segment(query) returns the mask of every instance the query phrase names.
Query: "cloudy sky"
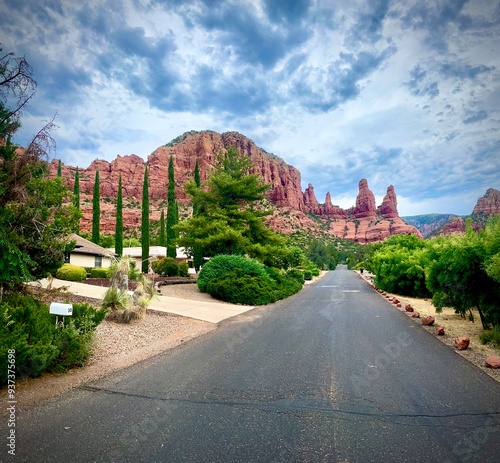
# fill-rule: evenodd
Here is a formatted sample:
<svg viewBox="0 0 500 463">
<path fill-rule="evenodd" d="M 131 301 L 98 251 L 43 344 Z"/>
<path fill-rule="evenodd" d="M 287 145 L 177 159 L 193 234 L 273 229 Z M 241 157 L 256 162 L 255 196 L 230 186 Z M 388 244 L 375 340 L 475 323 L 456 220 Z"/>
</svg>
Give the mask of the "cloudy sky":
<svg viewBox="0 0 500 463">
<path fill-rule="evenodd" d="M 48 120 L 56 114 L 56 156 L 66 163 L 86 167 L 96 158 L 111 160 L 118 154 L 146 157 L 159 146 L 190 130 L 238 131 L 301 170 L 303 188 L 312 183 L 320 203 L 329 190 L 334 204 L 346 207 L 353 206 L 360 178 L 366 178 L 379 204 L 389 184 L 395 185 L 401 216 L 435 212 L 469 214 L 487 188 L 500 188 L 500 3 L 496 0 L 136 0 L 0 0 L 0 41 L 5 52 L 26 55 L 38 84 L 37 93 L 23 117 L 23 128 L 14 141 L 22 145 Z"/>
</svg>

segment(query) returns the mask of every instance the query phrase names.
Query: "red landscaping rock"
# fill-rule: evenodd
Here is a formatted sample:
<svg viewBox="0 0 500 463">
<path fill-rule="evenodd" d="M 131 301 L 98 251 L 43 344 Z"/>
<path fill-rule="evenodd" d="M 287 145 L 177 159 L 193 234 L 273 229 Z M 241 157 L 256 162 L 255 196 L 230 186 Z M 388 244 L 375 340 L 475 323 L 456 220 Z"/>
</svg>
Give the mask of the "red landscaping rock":
<svg viewBox="0 0 500 463">
<path fill-rule="evenodd" d="M 400 308 L 402 307 L 401 303 L 398 302 L 396 305 L 399 309 Z"/>
<path fill-rule="evenodd" d="M 431 326 L 433 325 L 435 321 L 435 317 L 428 315 L 429 316 L 424 316 L 422 319 L 422 325 L 427 326 Z"/>
<path fill-rule="evenodd" d="M 409 304 L 408 303 L 405 307 L 405 311 L 408 312 L 414 312 L 414 311 L 413 307 Z"/>
<path fill-rule="evenodd" d="M 412 314 L 412 318 L 420 318 L 420 313 L 418 312 L 413 312 Z"/>
<path fill-rule="evenodd" d="M 400 302 L 395 296 L 392 300 L 394 304 L 396 304 L 400 303 Z"/>
<path fill-rule="evenodd" d="M 465 350 L 469 347 L 470 341 L 469 337 L 465 336 L 461 336 L 461 337 L 456 338 L 454 342 L 455 346 L 458 350 Z"/>
<path fill-rule="evenodd" d="M 443 336 L 445 333 L 444 327 L 440 326 L 436 327 L 436 335 L 441 336 Z"/>
<path fill-rule="evenodd" d="M 498 356 L 489 356 L 488 358 L 487 356 L 485 363 L 486 367 L 491 368 L 497 369 L 500 368 L 500 357 Z"/>
</svg>

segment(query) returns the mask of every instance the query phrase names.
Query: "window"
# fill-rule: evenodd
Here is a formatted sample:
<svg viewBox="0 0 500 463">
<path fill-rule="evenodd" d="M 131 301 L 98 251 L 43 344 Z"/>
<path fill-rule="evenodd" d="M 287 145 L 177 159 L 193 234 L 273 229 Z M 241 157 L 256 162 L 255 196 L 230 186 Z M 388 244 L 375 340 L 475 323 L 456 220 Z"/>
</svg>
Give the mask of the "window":
<svg viewBox="0 0 500 463">
<path fill-rule="evenodd" d="M 101 268 L 102 266 L 102 256 L 95 256 L 95 268 Z"/>
</svg>

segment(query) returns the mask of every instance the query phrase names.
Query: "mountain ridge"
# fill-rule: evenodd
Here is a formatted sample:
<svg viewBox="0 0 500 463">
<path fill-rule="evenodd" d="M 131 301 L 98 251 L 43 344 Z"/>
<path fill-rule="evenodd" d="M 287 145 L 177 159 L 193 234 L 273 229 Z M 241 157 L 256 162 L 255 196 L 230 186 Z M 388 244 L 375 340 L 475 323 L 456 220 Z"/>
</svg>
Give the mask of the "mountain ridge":
<svg viewBox="0 0 500 463">
<path fill-rule="evenodd" d="M 339 237 L 362 243 L 381 241 L 394 234 L 414 234 L 421 237 L 420 232 L 414 227 L 405 223 L 399 216 L 397 209 L 397 199 L 394 187 L 390 185 L 382 202 L 378 207 L 366 179 L 361 179 L 355 205 L 347 210 L 333 204 L 328 192 L 323 203 L 319 203 L 314 194 L 314 188 L 311 184 L 302 192 L 300 172 L 281 158 L 260 148 L 252 140 L 237 132 L 191 131 L 183 134 L 164 145 L 160 146 L 149 155 L 146 162 L 140 157 L 134 154 L 124 156 L 120 155 L 110 162 L 98 159 L 92 161 L 88 167 L 79 171 L 83 218 L 80 225 L 82 231 L 89 231 L 91 227 L 92 208 L 91 201 L 95 172 L 99 170 L 101 185 L 101 227 L 103 232 L 114 233 L 114 201 L 117 193 L 118 177 L 122 174 L 124 205 L 124 227 L 130 231 L 138 229 L 140 222 L 140 208 L 144 170 L 147 162 L 149 173 L 149 191 L 151 210 L 151 220 L 159 220 L 161 209 L 166 207 L 168 170 L 169 157 L 173 158 L 176 183 L 176 197 L 181 206 L 181 217 L 189 215 L 189 199 L 183 189 L 184 183 L 192 179 L 196 161 L 198 159 L 201 183 L 206 182 L 218 155 L 229 146 L 233 146 L 243 155 L 250 157 L 253 165 L 251 172 L 259 175 L 270 187 L 267 193 L 267 201 L 274 213 L 268 218 L 268 225 L 282 233 L 289 234 L 299 230 L 315 235 L 326 235 Z M 61 164 L 63 177 L 69 187 L 73 188 L 76 167 Z M 58 160 L 53 160 L 49 166 L 49 175 L 56 176 Z"/>
</svg>

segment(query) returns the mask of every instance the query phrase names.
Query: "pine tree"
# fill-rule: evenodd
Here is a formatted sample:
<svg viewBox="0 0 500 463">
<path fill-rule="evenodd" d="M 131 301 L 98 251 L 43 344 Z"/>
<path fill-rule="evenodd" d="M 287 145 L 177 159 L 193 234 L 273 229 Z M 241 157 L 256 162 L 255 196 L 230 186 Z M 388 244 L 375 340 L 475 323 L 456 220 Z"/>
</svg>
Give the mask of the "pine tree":
<svg viewBox="0 0 500 463">
<path fill-rule="evenodd" d="M 62 177 L 62 168 L 61 161 L 59 158 L 58 163 L 57 177 Z"/>
<path fill-rule="evenodd" d="M 159 245 L 161 246 L 165 246 L 166 248 L 166 243 L 165 224 L 164 211 L 162 208 L 161 212 L 160 223 L 160 230 Z"/>
<path fill-rule="evenodd" d="M 99 244 L 100 240 L 100 184 L 99 173 L 100 172 L 96 171 L 95 178 L 93 194 L 92 231 L 92 236 L 91 241 L 95 243 L 95 244 Z"/>
<path fill-rule="evenodd" d="M 199 246 L 193 246 L 193 262 L 196 273 L 200 270 L 202 264 L 203 254 L 202 248 Z M 201 185 L 198 158 L 196 161 L 194 173 L 194 180 L 196 188 L 200 189 Z M 197 216 L 201 210 L 198 204 L 195 200 L 193 203 L 193 217 Z"/>
<path fill-rule="evenodd" d="M 170 157 L 168 169 L 168 190 L 167 221 L 166 229 L 167 239 L 167 256 L 174 258 L 176 257 L 176 246 L 175 242 L 176 234 L 174 227 L 178 221 L 176 213 L 175 190 L 175 181 L 173 159 L 172 154 Z"/>
<path fill-rule="evenodd" d="M 122 177 L 120 172 L 117 195 L 116 206 L 116 215 L 115 238 L 115 252 L 118 256 L 122 256 L 123 252 L 123 209 L 122 186 Z"/>
<path fill-rule="evenodd" d="M 75 175 L 74 185 L 73 189 L 74 199 L 74 205 L 77 210 L 80 211 L 80 196 L 79 175 L 79 171 L 78 167 L 77 167 Z M 79 233 L 79 222 L 76 228 L 76 233 Z"/>
<path fill-rule="evenodd" d="M 148 168 L 146 164 L 143 185 L 142 210 L 141 238 L 142 248 L 142 273 L 149 273 L 149 259 L 150 237 L 149 209 L 149 195 L 148 188 L 149 190 L 148 174 Z"/>
</svg>

